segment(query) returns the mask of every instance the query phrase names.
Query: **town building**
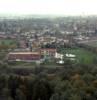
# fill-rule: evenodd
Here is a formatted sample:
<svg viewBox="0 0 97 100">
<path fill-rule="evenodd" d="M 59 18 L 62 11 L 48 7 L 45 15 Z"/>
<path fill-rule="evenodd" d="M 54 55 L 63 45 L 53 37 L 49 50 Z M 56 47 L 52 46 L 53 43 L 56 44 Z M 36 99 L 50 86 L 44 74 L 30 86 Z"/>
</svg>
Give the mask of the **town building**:
<svg viewBox="0 0 97 100">
<path fill-rule="evenodd" d="M 41 58 L 41 56 L 39 52 L 10 52 L 8 55 L 8 61 L 26 61 L 27 62 L 40 60 Z"/>
<path fill-rule="evenodd" d="M 55 57 L 55 52 L 56 54 L 57 50 L 53 48 L 44 48 L 40 49 L 40 52 L 42 56 L 47 57 Z"/>
</svg>

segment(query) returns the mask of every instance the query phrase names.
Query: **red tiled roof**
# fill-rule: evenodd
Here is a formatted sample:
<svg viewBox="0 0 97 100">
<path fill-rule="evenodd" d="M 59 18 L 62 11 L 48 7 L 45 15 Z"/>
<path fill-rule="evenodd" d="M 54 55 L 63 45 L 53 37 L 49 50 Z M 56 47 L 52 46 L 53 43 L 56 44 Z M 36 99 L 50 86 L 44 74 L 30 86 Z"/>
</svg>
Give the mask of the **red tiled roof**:
<svg viewBox="0 0 97 100">
<path fill-rule="evenodd" d="M 9 53 L 8 58 L 8 60 L 18 60 L 16 59 L 23 60 L 39 60 L 40 58 L 40 54 L 35 52 L 36 53 L 26 52 L 16 52 L 14 53 Z"/>
</svg>

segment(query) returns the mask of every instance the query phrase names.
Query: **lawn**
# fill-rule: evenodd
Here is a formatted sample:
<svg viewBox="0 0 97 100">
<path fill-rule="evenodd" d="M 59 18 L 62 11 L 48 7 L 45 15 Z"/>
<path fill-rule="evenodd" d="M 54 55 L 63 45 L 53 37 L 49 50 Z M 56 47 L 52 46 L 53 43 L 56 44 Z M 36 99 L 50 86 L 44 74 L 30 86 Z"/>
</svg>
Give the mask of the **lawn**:
<svg viewBox="0 0 97 100">
<path fill-rule="evenodd" d="M 1 39 L 0 41 L 0 45 L 4 44 L 5 45 L 11 45 L 16 44 L 16 40 L 10 39 Z"/>
<path fill-rule="evenodd" d="M 64 48 L 66 49 L 62 49 L 61 48 L 60 53 L 63 53 L 65 55 L 67 53 L 68 53 L 76 55 L 76 61 L 80 62 L 78 63 L 87 64 L 95 64 L 93 63 L 97 62 L 97 54 L 94 53 L 90 51 L 86 50 L 82 48 Z"/>
</svg>

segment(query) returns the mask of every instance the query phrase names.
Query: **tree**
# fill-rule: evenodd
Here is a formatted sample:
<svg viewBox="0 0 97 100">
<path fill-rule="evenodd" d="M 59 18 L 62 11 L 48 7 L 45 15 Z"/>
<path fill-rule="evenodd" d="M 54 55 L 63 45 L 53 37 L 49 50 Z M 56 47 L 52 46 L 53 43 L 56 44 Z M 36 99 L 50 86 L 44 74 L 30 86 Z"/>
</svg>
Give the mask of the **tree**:
<svg viewBox="0 0 97 100">
<path fill-rule="evenodd" d="M 10 90 L 7 88 L 3 88 L 2 94 L 3 98 L 5 98 L 7 100 L 13 100 L 10 94 Z"/>
<path fill-rule="evenodd" d="M 10 76 L 8 80 L 8 88 L 9 88 L 11 92 L 11 96 L 14 100 L 15 98 L 16 93 L 16 89 L 17 89 L 19 85 L 15 76 Z"/>
<path fill-rule="evenodd" d="M 26 95 L 24 95 L 24 94 L 20 89 L 16 89 L 16 91 L 15 100 L 26 100 Z"/>
<path fill-rule="evenodd" d="M 82 100 L 81 97 L 75 94 L 76 95 L 72 95 L 70 98 L 69 96 L 69 100 Z"/>
<path fill-rule="evenodd" d="M 52 92 L 50 85 L 46 80 L 42 79 L 39 79 L 35 81 L 33 88 L 33 94 L 32 99 L 35 100 L 39 100 L 37 99 L 44 100 L 49 100 L 51 96 Z"/>
<path fill-rule="evenodd" d="M 5 76 L 1 75 L 0 78 L 0 94 L 1 94 L 3 89 L 6 85 L 6 80 Z"/>
<path fill-rule="evenodd" d="M 55 93 L 55 95 L 54 93 L 50 99 L 51 100 L 61 100 L 61 95 L 57 93 Z"/>
</svg>

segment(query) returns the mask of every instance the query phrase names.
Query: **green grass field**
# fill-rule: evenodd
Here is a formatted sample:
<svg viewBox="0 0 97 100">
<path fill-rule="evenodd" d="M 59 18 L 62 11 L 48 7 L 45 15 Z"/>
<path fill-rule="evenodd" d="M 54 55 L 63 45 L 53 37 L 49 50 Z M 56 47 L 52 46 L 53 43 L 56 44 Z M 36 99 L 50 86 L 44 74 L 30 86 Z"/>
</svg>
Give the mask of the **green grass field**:
<svg viewBox="0 0 97 100">
<path fill-rule="evenodd" d="M 90 51 L 86 50 L 82 48 L 64 48 L 66 49 L 61 49 L 60 53 L 63 53 L 65 55 L 67 53 L 73 54 L 76 55 L 76 59 L 79 63 L 84 64 L 95 64 L 93 63 L 97 62 L 97 54 L 94 53 Z"/>
<path fill-rule="evenodd" d="M 16 44 L 16 40 L 10 39 L 1 39 L 0 41 L 0 45 L 4 44 L 5 45 L 11 45 Z"/>
</svg>

